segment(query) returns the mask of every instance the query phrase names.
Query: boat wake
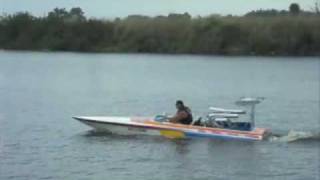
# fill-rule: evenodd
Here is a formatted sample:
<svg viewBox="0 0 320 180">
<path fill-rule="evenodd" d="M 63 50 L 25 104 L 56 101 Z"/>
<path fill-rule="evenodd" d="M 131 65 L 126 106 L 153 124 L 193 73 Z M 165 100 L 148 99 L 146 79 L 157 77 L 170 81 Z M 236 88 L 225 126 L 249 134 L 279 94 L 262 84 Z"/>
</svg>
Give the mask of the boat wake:
<svg viewBox="0 0 320 180">
<path fill-rule="evenodd" d="M 289 134 L 271 134 L 268 139 L 269 141 L 274 142 L 320 142 L 320 135 L 319 131 L 318 133 L 302 131 L 291 130 L 287 133 Z"/>
</svg>

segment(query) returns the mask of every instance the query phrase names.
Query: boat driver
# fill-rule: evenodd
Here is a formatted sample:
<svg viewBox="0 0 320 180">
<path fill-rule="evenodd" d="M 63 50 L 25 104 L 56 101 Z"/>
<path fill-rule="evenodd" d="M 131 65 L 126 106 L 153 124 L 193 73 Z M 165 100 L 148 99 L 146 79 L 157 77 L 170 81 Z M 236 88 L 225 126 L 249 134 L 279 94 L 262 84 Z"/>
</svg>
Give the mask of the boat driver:
<svg viewBox="0 0 320 180">
<path fill-rule="evenodd" d="M 187 124 L 187 125 L 192 123 L 193 119 L 192 114 L 190 108 L 184 105 L 183 101 L 177 99 L 176 104 L 177 111 L 174 117 L 169 118 L 169 122 L 174 123 L 176 123 Z"/>
</svg>

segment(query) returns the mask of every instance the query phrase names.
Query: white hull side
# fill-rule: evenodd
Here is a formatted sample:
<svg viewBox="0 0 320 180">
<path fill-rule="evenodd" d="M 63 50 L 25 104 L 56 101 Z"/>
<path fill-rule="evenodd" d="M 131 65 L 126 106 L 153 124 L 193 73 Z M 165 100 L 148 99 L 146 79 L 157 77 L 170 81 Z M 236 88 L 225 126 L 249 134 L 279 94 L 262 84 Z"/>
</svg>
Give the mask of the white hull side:
<svg viewBox="0 0 320 180">
<path fill-rule="evenodd" d="M 108 124 L 104 123 L 100 123 L 85 121 L 80 121 L 83 123 L 87 125 L 92 127 L 98 131 L 107 132 L 105 131 L 112 133 L 122 135 L 160 135 L 160 134 L 159 130 L 153 129 L 149 129 L 137 127 L 133 127 L 120 125 Z"/>
</svg>

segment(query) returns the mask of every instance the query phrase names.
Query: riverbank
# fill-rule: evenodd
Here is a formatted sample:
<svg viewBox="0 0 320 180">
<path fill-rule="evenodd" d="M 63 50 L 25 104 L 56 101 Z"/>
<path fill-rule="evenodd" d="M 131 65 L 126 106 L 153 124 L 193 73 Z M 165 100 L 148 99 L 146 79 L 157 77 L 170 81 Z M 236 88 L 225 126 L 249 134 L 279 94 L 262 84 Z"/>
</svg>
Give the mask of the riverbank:
<svg viewBox="0 0 320 180">
<path fill-rule="evenodd" d="M 28 13 L 19 13 L 0 17 L 0 49 L 19 50 L 54 51 L 99 52 L 128 53 L 148 53 L 171 54 L 196 54 L 274 56 L 320 56 L 320 17 L 317 13 L 305 12 L 296 15 L 286 11 L 257 11 L 251 12 L 243 16 L 222 16 L 216 15 L 204 17 L 192 17 L 187 13 L 152 17 L 137 15 L 128 16 L 127 18 L 111 20 L 93 19 L 86 18 L 80 8 L 74 8 L 69 11 L 62 9 L 55 9 L 44 17 L 36 17 Z"/>
</svg>

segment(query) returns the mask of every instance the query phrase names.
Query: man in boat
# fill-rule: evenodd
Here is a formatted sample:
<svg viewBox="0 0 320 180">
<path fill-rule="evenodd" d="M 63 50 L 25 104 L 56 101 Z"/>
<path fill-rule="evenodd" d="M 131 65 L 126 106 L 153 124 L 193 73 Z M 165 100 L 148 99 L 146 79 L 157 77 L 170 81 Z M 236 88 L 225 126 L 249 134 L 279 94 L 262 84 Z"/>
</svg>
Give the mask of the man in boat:
<svg viewBox="0 0 320 180">
<path fill-rule="evenodd" d="M 176 100 L 176 105 L 177 111 L 174 117 L 169 118 L 169 122 L 176 123 L 187 124 L 187 125 L 192 123 L 193 119 L 192 114 L 190 108 L 184 105 L 183 101 L 179 100 L 177 102 Z"/>
</svg>

